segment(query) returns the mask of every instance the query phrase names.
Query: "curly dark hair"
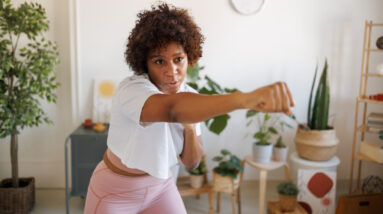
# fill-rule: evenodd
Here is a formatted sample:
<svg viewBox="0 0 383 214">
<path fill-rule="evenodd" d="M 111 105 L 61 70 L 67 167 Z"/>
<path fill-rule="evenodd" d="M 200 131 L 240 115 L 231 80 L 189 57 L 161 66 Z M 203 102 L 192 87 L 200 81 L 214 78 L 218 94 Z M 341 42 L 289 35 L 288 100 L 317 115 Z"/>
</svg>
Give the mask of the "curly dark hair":
<svg viewBox="0 0 383 214">
<path fill-rule="evenodd" d="M 137 15 L 138 19 L 135 26 L 131 32 L 126 46 L 125 57 L 126 61 L 135 73 L 139 75 L 144 73 L 148 73 L 146 62 L 148 52 L 163 47 L 169 42 L 174 41 L 182 45 L 187 55 L 189 65 L 194 65 L 202 55 L 202 45 L 204 41 L 204 36 L 201 34 L 200 29 L 193 21 L 187 10 L 174 7 L 164 3 L 160 3 L 159 5 L 151 7 L 151 10 L 146 10 L 142 11 Z"/>
</svg>

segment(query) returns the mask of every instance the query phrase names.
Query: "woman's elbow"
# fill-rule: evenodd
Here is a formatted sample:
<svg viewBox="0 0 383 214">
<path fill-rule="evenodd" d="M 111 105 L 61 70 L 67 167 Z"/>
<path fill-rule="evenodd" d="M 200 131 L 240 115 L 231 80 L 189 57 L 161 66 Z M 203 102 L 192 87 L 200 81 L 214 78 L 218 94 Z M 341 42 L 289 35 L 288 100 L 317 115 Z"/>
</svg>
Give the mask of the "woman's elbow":
<svg viewBox="0 0 383 214">
<path fill-rule="evenodd" d="M 192 170 L 197 168 L 199 166 L 200 162 L 200 160 L 196 160 L 198 161 L 193 161 L 185 162 L 183 163 L 188 170 Z"/>
</svg>

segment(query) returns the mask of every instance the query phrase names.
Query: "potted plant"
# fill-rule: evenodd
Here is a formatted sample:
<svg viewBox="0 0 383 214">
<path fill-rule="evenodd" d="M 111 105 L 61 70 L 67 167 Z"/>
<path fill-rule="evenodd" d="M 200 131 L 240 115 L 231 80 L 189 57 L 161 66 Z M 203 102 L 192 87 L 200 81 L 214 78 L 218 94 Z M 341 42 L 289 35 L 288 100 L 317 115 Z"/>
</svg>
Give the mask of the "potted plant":
<svg viewBox="0 0 383 214">
<path fill-rule="evenodd" d="M 58 56 L 57 45 L 49 41 L 46 41 L 42 33 L 48 30 L 49 26 L 45 10 L 40 4 L 34 3 L 23 3 L 17 8 L 13 8 L 10 0 L 0 0 L 0 48 L 0 137 L 3 138 L 10 136 L 11 152 L 12 178 L 2 180 L 0 184 L 0 213 L 27 213 L 33 208 L 35 199 L 34 188 L 34 178 L 19 178 L 18 173 L 18 134 L 23 128 L 38 126 L 44 122 L 51 123 L 44 111 L 39 104 L 41 100 L 47 100 L 47 102 L 56 102 L 56 95 L 54 91 L 59 85 L 56 80 L 55 65 L 58 64 Z M 23 47 L 19 47 L 19 39 L 23 40 Z"/>
<path fill-rule="evenodd" d="M 288 147 L 283 143 L 282 136 L 279 136 L 275 145 L 273 149 L 273 159 L 276 161 L 285 162 L 287 157 L 288 149 Z"/>
<path fill-rule="evenodd" d="M 221 149 L 221 155 L 213 158 L 213 162 L 214 161 L 218 162 L 218 166 L 213 169 L 213 187 L 214 191 L 231 193 L 239 187 L 240 179 L 240 173 L 243 172 L 243 168 L 241 165 L 241 160 L 226 149 Z"/>
<path fill-rule="evenodd" d="M 286 182 L 284 182 L 280 183 L 277 187 L 279 195 L 279 198 L 280 206 L 283 212 L 291 212 L 295 210 L 297 202 L 298 189 L 295 184 L 290 181 Z"/>
<path fill-rule="evenodd" d="M 317 88 L 312 109 L 312 98 L 318 67 L 316 69 L 309 99 L 307 120 L 307 124 L 299 124 L 296 135 L 295 140 L 298 155 L 303 158 L 314 161 L 326 161 L 333 157 L 336 153 L 339 141 L 333 128 L 328 125 L 330 94 L 328 79 L 328 65 L 326 60 Z"/>
<path fill-rule="evenodd" d="M 204 179 L 207 172 L 205 161 L 201 160 L 199 165 L 196 169 L 190 170 L 187 171 L 190 173 L 190 183 L 193 189 L 194 188 L 198 188 L 202 187 L 205 181 Z"/>
<path fill-rule="evenodd" d="M 275 135 L 279 133 L 279 131 L 283 131 L 285 125 L 291 128 L 291 125 L 282 120 L 280 115 L 276 115 L 272 116 L 266 113 L 264 114 L 254 110 L 247 110 L 246 116 L 249 120 L 247 127 L 253 122 L 253 119 L 256 119 L 257 123 L 257 130 L 253 136 L 257 141 L 253 143 L 253 161 L 261 163 L 266 163 L 270 162 L 273 150 L 273 146 L 270 140 L 272 135 Z"/>
</svg>

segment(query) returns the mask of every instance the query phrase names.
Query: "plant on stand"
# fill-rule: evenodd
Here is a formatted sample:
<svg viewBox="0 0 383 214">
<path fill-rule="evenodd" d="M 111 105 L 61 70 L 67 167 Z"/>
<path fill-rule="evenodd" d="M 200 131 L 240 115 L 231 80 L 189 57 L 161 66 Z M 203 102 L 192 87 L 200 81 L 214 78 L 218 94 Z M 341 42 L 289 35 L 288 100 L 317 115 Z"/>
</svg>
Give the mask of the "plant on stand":
<svg viewBox="0 0 383 214">
<path fill-rule="evenodd" d="M 299 156 L 306 159 L 316 161 L 326 161 L 333 157 L 336 153 L 339 141 L 337 137 L 334 128 L 328 125 L 329 112 L 330 94 L 328 79 L 328 64 L 326 60 L 316 91 L 314 102 L 312 103 L 313 94 L 317 73 L 318 67 L 316 68 L 310 94 L 308 106 L 307 124 L 300 124 L 298 127 L 295 139 L 294 139 Z"/>
<path fill-rule="evenodd" d="M 272 116 L 267 113 L 261 113 L 257 111 L 253 110 L 248 110 L 246 116 L 249 120 L 246 126 L 250 126 L 254 119 L 257 123 L 257 130 L 252 137 L 258 141 L 253 143 L 253 161 L 261 163 L 266 163 L 270 162 L 273 150 L 273 146 L 271 142 L 270 142 L 272 135 L 280 134 L 278 130 L 283 131 L 284 126 L 292 127 L 282 119 L 281 121 L 281 116 L 277 115 Z"/>
<path fill-rule="evenodd" d="M 188 170 L 188 171 L 190 174 L 190 183 L 193 189 L 194 188 L 198 188 L 202 187 L 205 181 L 205 177 L 207 172 L 206 165 L 204 161 L 205 160 L 201 160 L 199 166 L 196 168 L 192 170 Z"/>
<path fill-rule="evenodd" d="M 226 192 L 233 193 L 231 192 L 239 187 L 240 179 L 240 173 L 243 172 L 243 168 L 241 165 L 241 160 L 226 149 L 221 149 L 221 155 L 213 158 L 213 162 L 214 161 L 218 162 L 218 166 L 213 169 L 213 189 L 218 190 L 222 192 Z"/>
<path fill-rule="evenodd" d="M 58 56 L 57 45 L 50 41 L 46 41 L 42 33 L 49 29 L 49 22 L 47 19 L 45 10 L 40 4 L 34 3 L 23 3 L 17 8 L 13 8 L 10 0 L 0 0 L 0 58 L 0 137 L 3 138 L 10 136 L 10 147 L 12 171 L 12 178 L 3 180 L 0 185 L 0 213 L 27 213 L 33 208 L 35 199 L 34 190 L 34 178 L 19 178 L 18 171 L 18 134 L 24 128 L 38 126 L 44 122 L 51 123 L 48 117 L 40 106 L 40 101 L 45 100 L 48 102 L 56 102 L 56 95 L 54 91 L 59 85 L 56 80 L 55 65 L 58 64 Z M 23 40 L 23 46 L 19 48 L 19 39 Z"/>
<path fill-rule="evenodd" d="M 284 182 L 280 183 L 277 187 L 279 195 L 279 200 L 281 208 L 283 212 L 291 212 L 295 210 L 297 202 L 297 196 L 299 191 L 298 190 L 297 186 L 293 183 L 289 181 L 288 182 Z"/>
<path fill-rule="evenodd" d="M 273 149 L 273 159 L 276 161 L 285 162 L 287 158 L 288 148 L 283 142 L 282 137 L 283 136 L 279 136 L 275 145 Z"/>
</svg>

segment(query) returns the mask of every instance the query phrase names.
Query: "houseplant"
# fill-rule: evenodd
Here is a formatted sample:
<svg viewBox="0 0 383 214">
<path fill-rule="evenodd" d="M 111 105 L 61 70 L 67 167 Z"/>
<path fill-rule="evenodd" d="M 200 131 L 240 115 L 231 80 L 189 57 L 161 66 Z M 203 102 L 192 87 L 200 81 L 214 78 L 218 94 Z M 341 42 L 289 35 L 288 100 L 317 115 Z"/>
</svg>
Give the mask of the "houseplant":
<svg viewBox="0 0 383 214">
<path fill-rule="evenodd" d="M 256 131 L 252 137 L 258 141 L 253 143 L 253 161 L 261 163 L 266 163 L 270 162 L 273 150 L 273 146 L 271 142 L 270 142 L 272 135 L 277 135 L 281 130 L 282 132 L 285 126 L 292 127 L 287 123 L 281 119 L 282 116 L 277 114 L 271 115 L 267 113 L 261 113 L 257 111 L 253 110 L 248 110 L 246 114 L 248 120 L 247 126 L 250 126 L 255 119 L 257 123 L 256 127 Z"/>
<path fill-rule="evenodd" d="M 330 94 L 328 79 L 328 65 L 326 60 L 317 88 L 315 96 L 314 103 L 312 104 L 313 91 L 314 89 L 318 67 L 316 68 L 310 94 L 308 107 L 307 124 L 300 124 L 298 127 L 296 137 L 294 139 L 299 156 L 306 159 L 316 161 L 327 161 L 335 155 L 339 141 L 336 136 L 336 133 L 334 129 L 328 125 Z"/>
<path fill-rule="evenodd" d="M 40 101 L 45 100 L 48 102 L 56 102 L 56 95 L 54 91 L 59 85 L 56 80 L 56 76 L 54 68 L 58 61 L 58 53 L 56 44 L 46 41 L 42 33 L 48 30 L 49 26 L 45 10 L 40 4 L 34 3 L 23 3 L 17 8 L 13 8 L 10 0 L 0 0 L 0 59 L 0 137 L 4 138 L 10 135 L 11 151 L 12 179 L 4 179 L 0 185 L 0 213 L 26 213 L 32 209 L 34 205 L 34 178 L 19 178 L 18 173 L 18 134 L 23 128 L 38 126 L 44 122 L 51 123 L 48 117 L 40 106 Z M 19 39 L 23 40 L 23 47 L 19 47 Z"/>
<path fill-rule="evenodd" d="M 199 166 L 196 168 L 192 170 L 188 170 L 188 171 L 190 174 L 190 183 L 193 188 L 201 188 L 205 181 L 204 179 L 207 172 L 205 161 L 201 160 Z"/>
<path fill-rule="evenodd" d="M 280 161 L 282 162 L 286 161 L 288 149 L 288 147 L 283 143 L 282 136 L 279 136 L 276 143 L 273 148 L 273 159 L 276 161 Z"/>
<path fill-rule="evenodd" d="M 283 182 L 278 185 L 277 188 L 279 195 L 279 200 L 281 208 L 283 212 L 290 212 L 294 211 L 296 206 L 297 202 L 298 189 L 295 184 L 290 181 L 286 182 Z"/>
<path fill-rule="evenodd" d="M 226 149 L 221 149 L 221 155 L 213 158 L 213 162 L 214 161 L 218 162 L 218 166 L 213 169 L 213 187 L 214 191 L 231 193 L 239 187 L 240 179 L 240 173 L 243 172 L 243 168 L 241 165 L 241 160 Z"/>
</svg>

